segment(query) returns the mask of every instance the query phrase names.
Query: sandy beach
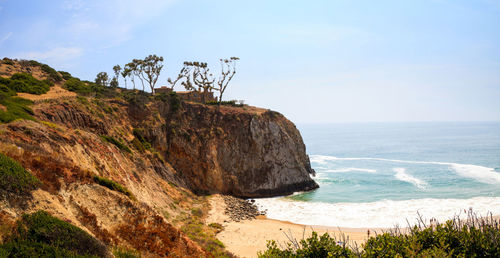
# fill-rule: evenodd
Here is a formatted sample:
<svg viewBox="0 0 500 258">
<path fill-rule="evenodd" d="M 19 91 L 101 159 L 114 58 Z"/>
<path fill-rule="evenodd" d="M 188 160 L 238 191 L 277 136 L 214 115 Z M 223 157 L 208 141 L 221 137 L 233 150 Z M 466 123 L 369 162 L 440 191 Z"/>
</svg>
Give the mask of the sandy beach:
<svg viewBox="0 0 500 258">
<path fill-rule="evenodd" d="M 296 224 L 288 222 L 269 219 L 264 216 L 260 216 L 252 220 L 246 220 L 238 222 L 232 221 L 224 213 L 226 207 L 223 198 L 219 195 L 215 195 L 210 198 L 211 210 L 206 220 L 206 224 L 215 223 L 223 224 L 224 230 L 217 235 L 218 239 L 223 242 L 227 250 L 241 257 L 257 257 L 257 253 L 266 249 L 267 240 L 275 240 L 280 244 L 287 243 L 290 237 L 300 240 L 300 239 L 309 237 L 314 229 L 320 235 L 327 232 L 333 237 L 341 241 L 348 238 L 348 243 L 352 245 L 357 244 L 359 247 L 368 237 L 367 232 L 368 228 L 339 228 L 319 226 L 308 226 Z M 384 229 L 369 229 L 372 236 L 375 231 L 380 232 Z"/>
</svg>

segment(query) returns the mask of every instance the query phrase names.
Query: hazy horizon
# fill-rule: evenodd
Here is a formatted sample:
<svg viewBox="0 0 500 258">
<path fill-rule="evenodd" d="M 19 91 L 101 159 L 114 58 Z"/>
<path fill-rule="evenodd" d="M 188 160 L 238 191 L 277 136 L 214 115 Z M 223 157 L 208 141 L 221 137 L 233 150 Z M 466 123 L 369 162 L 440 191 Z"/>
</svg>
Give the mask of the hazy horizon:
<svg viewBox="0 0 500 258">
<path fill-rule="evenodd" d="M 285 115 L 295 123 L 431 122 L 500 121 L 500 2 L 491 0 L 461 1 L 434 0 L 414 1 L 314 1 L 254 1 L 250 2 L 158 0 L 134 1 L 60 0 L 52 2 L 0 0 L 0 57 L 35 59 L 84 79 L 93 80 L 98 72 L 105 71 L 112 75 L 112 67 L 117 64 L 123 65 L 134 58 L 143 58 L 151 53 L 165 57 L 165 66 L 157 86 L 165 85 L 167 77 L 175 77 L 184 61 L 207 61 L 214 71 L 218 71 L 218 59 L 233 56 L 240 57 L 235 78 L 225 94 L 225 99 L 243 99 L 248 104 L 273 109 Z"/>
</svg>

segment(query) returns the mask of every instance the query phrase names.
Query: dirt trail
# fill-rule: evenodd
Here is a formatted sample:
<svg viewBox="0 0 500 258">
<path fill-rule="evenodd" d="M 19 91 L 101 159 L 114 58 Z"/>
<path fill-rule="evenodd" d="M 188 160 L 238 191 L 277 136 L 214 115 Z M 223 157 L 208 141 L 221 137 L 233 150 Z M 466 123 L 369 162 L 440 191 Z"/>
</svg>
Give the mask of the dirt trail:
<svg viewBox="0 0 500 258">
<path fill-rule="evenodd" d="M 40 95 L 31 94 L 27 93 L 18 93 L 17 95 L 20 97 L 31 100 L 35 102 L 37 102 L 51 99 L 68 98 L 73 98 L 77 96 L 77 94 L 75 93 L 62 88 L 60 84 L 57 84 L 50 88 L 50 89 L 47 93 Z"/>
</svg>

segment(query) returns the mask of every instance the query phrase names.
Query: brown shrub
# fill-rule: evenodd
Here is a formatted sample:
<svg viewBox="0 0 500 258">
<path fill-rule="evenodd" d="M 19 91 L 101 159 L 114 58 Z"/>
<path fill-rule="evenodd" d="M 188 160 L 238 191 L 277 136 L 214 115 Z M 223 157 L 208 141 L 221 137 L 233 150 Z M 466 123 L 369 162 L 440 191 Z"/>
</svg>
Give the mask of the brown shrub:
<svg viewBox="0 0 500 258">
<path fill-rule="evenodd" d="M 99 239 L 105 243 L 109 245 L 112 244 L 117 244 L 118 242 L 117 238 L 111 234 L 105 229 L 101 228 L 98 224 L 96 215 L 91 212 L 85 207 L 79 205 L 75 203 L 76 206 L 79 210 L 78 220 L 88 229 Z"/>
<path fill-rule="evenodd" d="M 49 155 L 41 154 L 34 154 L 34 153 L 25 151 L 19 159 L 24 167 L 30 169 L 43 184 L 42 189 L 52 193 L 55 193 L 59 191 L 61 187 L 61 181 L 67 184 L 70 184 L 75 182 L 90 183 L 92 179 L 92 175 L 90 172 L 82 170 L 77 166 L 68 162 L 62 161 Z"/>
</svg>

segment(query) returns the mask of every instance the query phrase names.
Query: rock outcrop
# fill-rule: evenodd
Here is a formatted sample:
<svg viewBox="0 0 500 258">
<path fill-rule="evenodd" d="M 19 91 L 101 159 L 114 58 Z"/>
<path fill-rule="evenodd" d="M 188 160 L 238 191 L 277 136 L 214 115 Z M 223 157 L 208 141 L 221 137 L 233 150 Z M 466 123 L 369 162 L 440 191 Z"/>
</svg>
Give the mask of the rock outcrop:
<svg viewBox="0 0 500 258">
<path fill-rule="evenodd" d="M 297 191 L 305 191 L 314 189 L 319 186 L 309 176 L 313 172 L 300 134 L 293 123 L 288 120 L 282 115 L 273 111 L 249 107 L 227 107 L 223 106 L 219 109 L 215 106 L 210 106 L 193 103 L 185 103 L 182 111 L 170 120 L 169 129 L 176 137 L 168 137 L 166 157 L 168 162 L 185 178 L 188 186 L 193 190 L 200 193 L 219 193 L 228 194 L 240 197 L 265 197 L 283 195 L 287 195 Z"/>
</svg>

